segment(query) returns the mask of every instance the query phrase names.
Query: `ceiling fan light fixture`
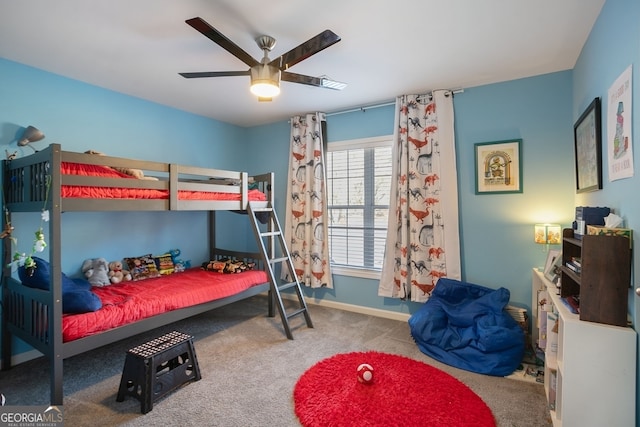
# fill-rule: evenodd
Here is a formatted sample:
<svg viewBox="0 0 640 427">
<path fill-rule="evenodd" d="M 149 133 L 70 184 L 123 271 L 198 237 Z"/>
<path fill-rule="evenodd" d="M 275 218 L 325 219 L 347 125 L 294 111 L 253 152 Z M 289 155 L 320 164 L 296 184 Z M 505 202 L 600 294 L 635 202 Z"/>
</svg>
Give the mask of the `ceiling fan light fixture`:
<svg viewBox="0 0 640 427">
<path fill-rule="evenodd" d="M 264 82 L 260 83 L 253 83 L 250 89 L 252 93 L 260 98 L 272 98 L 280 94 L 280 89 L 275 82 Z"/>
<path fill-rule="evenodd" d="M 260 64 L 251 68 L 251 85 L 250 90 L 255 95 L 262 98 L 271 98 L 280 94 L 280 90 L 279 84 L 280 80 L 280 70 L 276 67 L 266 64 Z"/>
</svg>

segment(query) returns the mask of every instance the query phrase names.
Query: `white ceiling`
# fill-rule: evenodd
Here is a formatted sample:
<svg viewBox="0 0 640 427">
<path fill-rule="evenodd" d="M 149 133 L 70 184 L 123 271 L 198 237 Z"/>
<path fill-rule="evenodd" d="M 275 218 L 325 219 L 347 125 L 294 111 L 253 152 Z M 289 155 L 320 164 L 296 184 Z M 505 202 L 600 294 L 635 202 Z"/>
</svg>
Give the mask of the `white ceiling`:
<svg viewBox="0 0 640 427">
<path fill-rule="evenodd" d="M 390 101 L 400 94 L 419 93 L 441 88 L 459 89 L 564 70 L 572 68 L 605 0 L 324 0 L 316 2 L 295 0 L 0 0 L 0 56 L 21 63 L 112 90 L 241 126 L 250 126 L 279 121 L 309 111 L 331 112 Z M 286 82 L 281 83 L 282 94 L 269 103 L 259 103 L 249 91 L 249 76 L 194 79 L 184 79 L 177 72 L 247 70 L 247 66 L 188 25 L 184 21 L 197 15 L 202 18 L 259 61 L 263 55 L 253 39 L 265 33 L 276 38 L 278 42 L 269 57 L 273 59 L 326 29 L 330 29 L 343 38 L 340 42 L 292 67 L 291 72 L 329 78 L 348 83 L 348 87 L 341 92 Z"/>
</svg>

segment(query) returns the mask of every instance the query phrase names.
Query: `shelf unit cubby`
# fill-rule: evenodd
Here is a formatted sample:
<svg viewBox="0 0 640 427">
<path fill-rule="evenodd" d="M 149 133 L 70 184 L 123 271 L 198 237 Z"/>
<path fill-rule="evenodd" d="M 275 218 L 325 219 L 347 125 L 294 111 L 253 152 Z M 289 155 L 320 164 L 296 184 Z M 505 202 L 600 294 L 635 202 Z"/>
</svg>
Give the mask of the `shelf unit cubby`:
<svg viewBox="0 0 640 427">
<path fill-rule="evenodd" d="M 544 387 L 549 406 L 549 412 L 554 427 L 577 426 L 581 427 L 626 426 L 636 426 L 636 350 L 637 334 L 632 328 L 582 320 L 565 305 L 556 285 L 545 278 L 542 272 L 534 268 L 532 278 L 532 310 L 535 310 L 533 328 L 538 330 L 533 335 L 539 337 L 534 344 L 539 346 L 544 353 L 545 364 Z"/>
</svg>

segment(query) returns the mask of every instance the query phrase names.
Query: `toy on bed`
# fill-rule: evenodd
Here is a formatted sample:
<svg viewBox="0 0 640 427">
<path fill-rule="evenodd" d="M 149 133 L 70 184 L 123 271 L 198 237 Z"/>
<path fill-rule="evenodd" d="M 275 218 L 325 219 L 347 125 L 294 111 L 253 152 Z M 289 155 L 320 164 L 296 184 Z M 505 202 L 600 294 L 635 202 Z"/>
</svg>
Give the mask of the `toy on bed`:
<svg viewBox="0 0 640 427">
<path fill-rule="evenodd" d="M 108 264 L 109 269 L 108 276 L 112 284 L 116 284 L 125 281 L 131 281 L 132 277 L 131 273 L 127 270 L 123 270 L 123 265 L 121 261 L 113 261 Z"/>
<path fill-rule="evenodd" d="M 251 270 L 255 269 L 255 263 L 246 263 L 246 262 L 233 259 L 223 259 L 219 260 L 213 260 L 208 262 L 204 262 L 201 266 L 203 270 L 219 272 L 220 273 L 240 273 L 244 271 Z"/>
<path fill-rule="evenodd" d="M 63 313 L 83 313 L 96 311 L 102 307 L 102 303 L 98 296 L 91 292 L 91 285 L 86 279 L 70 279 L 62 272 L 62 299 Z M 45 290 L 49 290 L 50 286 L 50 268 L 48 262 L 37 257 L 31 257 L 35 267 L 28 273 L 26 265 L 18 267 L 18 275 L 23 285 L 33 288 Z"/>
<path fill-rule="evenodd" d="M 132 257 L 128 257 L 124 258 L 125 263 L 128 267 L 133 281 L 143 280 L 151 278 L 159 277 L 160 273 L 156 266 L 153 255 L 151 253 Z"/>
<path fill-rule="evenodd" d="M 82 265 L 82 272 L 92 286 L 106 286 L 112 284 L 109 275 L 109 266 L 107 260 L 103 258 L 94 258 L 85 260 Z"/>
<path fill-rule="evenodd" d="M 156 181 L 159 179 L 156 177 L 145 176 L 144 172 L 140 169 L 119 167 L 110 167 L 119 172 L 137 179 L 144 180 L 152 180 Z M 84 154 L 92 154 L 96 155 L 105 156 L 105 154 L 101 152 L 93 150 L 87 150 Z"/>
<path fill-rule="evenodd" d="M 175 266 L 173 260 L 173 258 L 169 252 L 164 254 L 153 256 L 157 269 L 161 275 L 167 275 L 171 274 L 175 272 Z"/>
<path fill-rule="evenodd" d="M 174 272 L 181 272 L 186 269 L 191 268 L 191 260 L 186 260 L 178 259 L 178 257 L 181 253 L 181 249 L 171 249 L 166 253 L 170 253 L 174 266 Z"/>
</svg>

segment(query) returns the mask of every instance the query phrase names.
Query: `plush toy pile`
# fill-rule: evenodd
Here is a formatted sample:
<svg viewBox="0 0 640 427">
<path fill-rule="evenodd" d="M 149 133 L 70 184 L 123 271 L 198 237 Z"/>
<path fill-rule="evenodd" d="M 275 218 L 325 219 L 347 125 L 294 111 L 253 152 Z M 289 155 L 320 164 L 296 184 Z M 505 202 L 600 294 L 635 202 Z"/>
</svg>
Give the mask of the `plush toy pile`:
<svg viewBox="0 0 640 427">
<path fill-rule="evenodd" d="M 156 256 L 149 254 L 133 257 L 127 257 L 120 261 L 113 261 L 109 262 L 103 257 L 87 259 L 83 262 L 81 270 L 87 281 L 93 286 L 107 286 L 133 280 L 134 281 L 181 272 L 191 267 L 191 261 L 178 259 L 181 252 L 179 249 L 172 249 L 164 253 Z"/>
<path fill-rule="evenodd" d="M 240 273 L 244 271 L 251 270 L 255 269 L 255 263 L 247 263 L 243 261 L 239 260 L 224 258 L 219 260 L 213 260 L 202 264 L 202 269 L 209 271 L 213 271 L 221 273 Z"/>
</svg>

